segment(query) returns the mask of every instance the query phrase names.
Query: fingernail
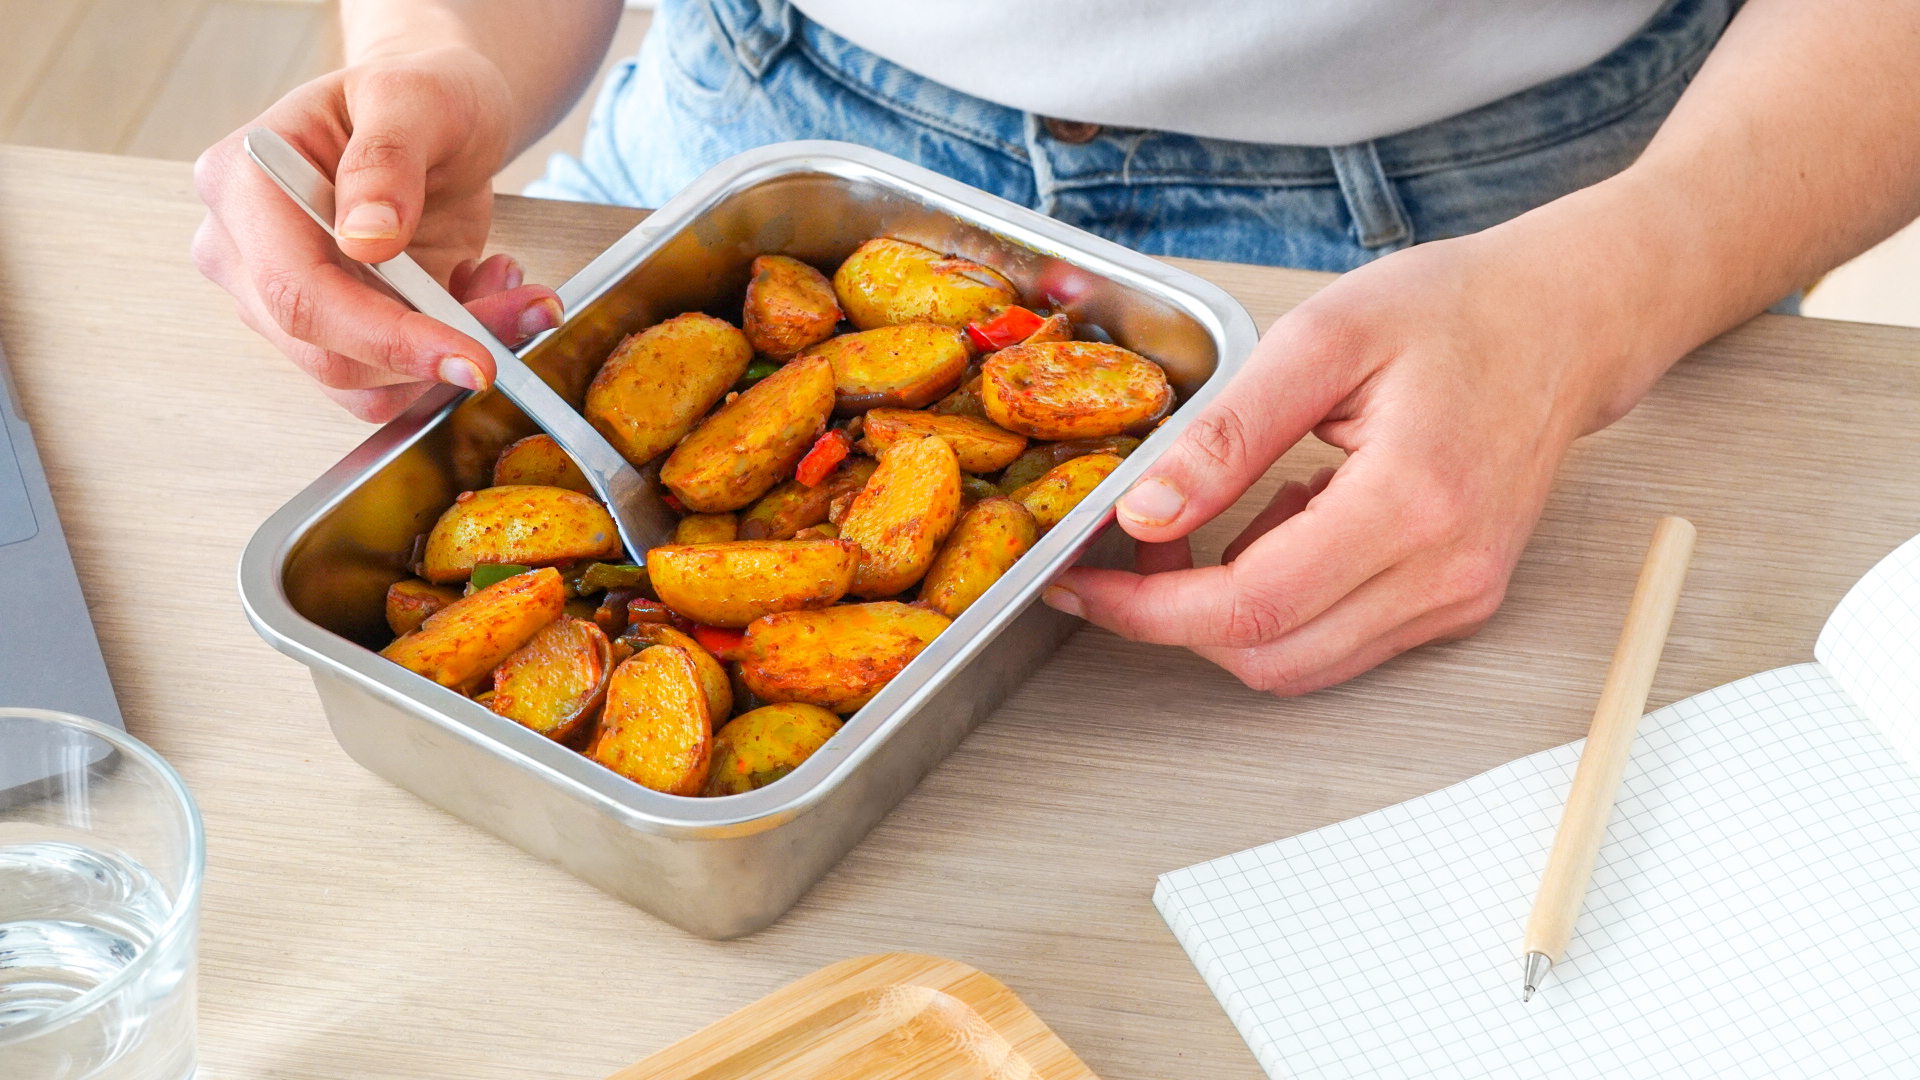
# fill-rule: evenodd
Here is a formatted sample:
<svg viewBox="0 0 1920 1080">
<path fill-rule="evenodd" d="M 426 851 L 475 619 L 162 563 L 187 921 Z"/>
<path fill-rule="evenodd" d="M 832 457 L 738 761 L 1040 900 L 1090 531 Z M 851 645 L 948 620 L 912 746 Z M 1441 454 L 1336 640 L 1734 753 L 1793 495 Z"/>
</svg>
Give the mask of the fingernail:
<svg viewBox="0 0 1920 1080">
<path fill-rule="evenodd" d="M 1042 597 L 1043 602 L 1050 607 L 1075 617 L 1085 618 L 1084 608 L 1079 595 L 1062 586 L 1054 585 L 1044 590 Z"/>
<path fill-rule="evenodd" d="M 1138 483 L 1122 497 L 1117 506 L 1117 512 L 1140 525 L 1161 525 L 1173 521 L 1184 508 L 1186 499 L 1174 486 L 1162 479 L 1149 477 Z"/>
<path fill-rule="evenodd" d="M 481 390 L 486 388 L 486 381 L 479 367 L 466 357 L 450 356 L 442 360 L 438 366 L 438 374 L 441 381 L 472 390 Z"/>
<path fill-rule="evenodd" d="M 524 270 L 517 260 L 508 255 L 504 275 L 505 287 L 509 290 L 520 287 L 524 281 Z"/>
<path fill-rule="evenodd" d="M 518 332 L 523 339 L 559 326 L 561 312 L 559 302 L 548 296 L 523 310 L 518 319 L 517 326 Z"/>
<path fill-rule="evenodd" d="M 376 240 L 395 239 L 399 234 L 399 224 L 396 207 L 386 203 L 364 203 L 352 209 L 338 227 L 337 232 L 343 239 L 360 240 Z"/>
</svg>

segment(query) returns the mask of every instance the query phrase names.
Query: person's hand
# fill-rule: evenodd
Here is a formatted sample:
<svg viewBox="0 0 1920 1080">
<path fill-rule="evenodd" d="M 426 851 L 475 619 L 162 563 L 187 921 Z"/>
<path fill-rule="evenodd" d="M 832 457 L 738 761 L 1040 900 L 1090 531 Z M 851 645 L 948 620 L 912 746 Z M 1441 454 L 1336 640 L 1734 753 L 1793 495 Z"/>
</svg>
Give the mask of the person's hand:
<svg viewBox="0 0 1920 1080">
<path fill-rule="evenodd" d="M 246 157 L 242 129 L 205 152 L 195 166 L 195 185 L 210 209 L 192 244 L 201 271 L 233 295 L 241 317 L 320 383 L 327 394 L 364 420 L 383 421 L 395 416 L 437 380 L 475 389 L 490 385 L 495 370 L 488 352 L 469 337 L 416 312 L 376 285 L 356 262 L 374 263 L 407 251 L 509 345 L 556 325 L 562 311 L 552 289 L 522 283 L 520 267 L 505 255 L 477 262 L 490 226 L 491 179 L 509 148 L 510 90 L 497 68 L 477 52 L 456 45 L 348 67 L 298 87 L 249 125 L 272 128 L 311 158 L 336 184 L 338 246 Z"/>
<path fill-rule="evenodd" d="M 1666 366 L 1630 363 L 1572 323 L 1571 304 L 1526 270 L 1490 234 L 1410 248 L 1343 276 L 1273 325 L 1236 379 L 1118 504 L 1118 523 L 1139 541 L 1138 573 L 1088 568 L 1071 569 L 1045 595 L 1046 602 L 1134 640 L 1188 646 L 1256 688 L 1294 696 L 1342 681 L 1420 643 L 1470 635 L 1495 611 L 1570 441 L 1622 415 Z M 1195 569 L 1186 536 L 1224 510 L 1309 430 L 1350 454 L 1338 470 L 1284 486 L 1224 553 L 1222 565 Z"/>
</svg>

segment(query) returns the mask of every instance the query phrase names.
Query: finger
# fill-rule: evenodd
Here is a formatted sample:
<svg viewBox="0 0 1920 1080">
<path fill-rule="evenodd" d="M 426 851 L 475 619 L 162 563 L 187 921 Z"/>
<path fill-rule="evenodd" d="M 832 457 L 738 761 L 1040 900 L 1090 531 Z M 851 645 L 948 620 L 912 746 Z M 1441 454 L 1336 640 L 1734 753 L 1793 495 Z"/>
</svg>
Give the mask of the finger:
<svg viewBox="0 0 1920 1080">
<path fill-rule="evenodd" d="M 1237 670 L 1240 658 L 1232 655 L 1206 655 L 1211 650 L 1195 650 L 1235 674 L 1250 686 L 1285 697 L 1299 696 L 1339 684 L 1372 669 L 1405 652 L 1423 645 L 1462 639 L 1478 631 L 1485 621 L 1462 623 L 1463 614 L 1453 609 L 1441 609 L 1422 616 L 1348 651 L 1318 670 L 1293 675 L 1283 679 L 1248 667 L 1245 674 Z"/>
<path fill-rule="evenodd" d="M 372 423 L 385 424 L 400 415 L 434 384 L 417 382 L 366 390 L 338 390 L 322 386 L 322 392 L 357 418 Z"/>
<path fill-rule="evenodd" d="M 1314 496 L 1324 489 L 1334 470 L 1321 469 L 1309 482 L 1290 481 L 1282 485 L 1269 502 L 1223 551 L 1220 562 L 1231 563 L 1256 539 L 1304 509 Z"/>
<path fill-rule="evenodd" d="M 417 72 L 381 69 L 349 85 L 347 107 L 353 129 L 335 170 L 336 204 L 335 228 L 342 253 L 367 263 L 387 261 L 405 250 L 419 225 L 424 210 L 428 167 L 458 150 L 458 143 L 449 141 L 450 111 L 426 105 L 443 95 L 444 89 Z"/>
<path fill-rule="evenodd" d="M 524 282 L 524 272 L 518 261 L 506 254 L 497 254 L 475 264 L 470 260 L 462 265 L 470 268 L 465 280 L 459 280 L 457 270 L 455 279 L 449 283 L 449 291 L 464 303 L 489 295 L 520 288 Z"/>
<path fill-rule="evenodd" d="M 525 285 L 514 289 L 485 296 L 469 301 L 465 306 L 499 339 L 512 347 L 537 334 L 557 327 L 561 320 L 561 306 L 557 295 L 545 286 Z"/>
</svg>

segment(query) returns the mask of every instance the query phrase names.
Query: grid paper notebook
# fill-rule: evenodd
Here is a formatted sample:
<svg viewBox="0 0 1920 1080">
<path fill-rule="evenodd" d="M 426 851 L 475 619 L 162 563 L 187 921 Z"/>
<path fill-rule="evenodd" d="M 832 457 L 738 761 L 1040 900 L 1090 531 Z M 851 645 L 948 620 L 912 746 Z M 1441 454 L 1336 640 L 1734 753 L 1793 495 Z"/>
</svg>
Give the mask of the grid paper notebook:
<svg viewBox="0 0 1920 1080">
<path fill-rule="evenodd" d="M 1523 758 L 1454 786 L 1365 816 L 1161 876 L 1153 900 L 1267 1073 L 1288 1080 L 1358 1077 L 1920 1077 L 1920 537 L 1883 560 L 1849 592 L 1820 633 L 1815 662 L 1762 672 L 1645 716 L 1569 952 L 1530 1003 L 1518 1000 L 1522 934 L 1583 743 L 1577 742 Z"/>
</svg>

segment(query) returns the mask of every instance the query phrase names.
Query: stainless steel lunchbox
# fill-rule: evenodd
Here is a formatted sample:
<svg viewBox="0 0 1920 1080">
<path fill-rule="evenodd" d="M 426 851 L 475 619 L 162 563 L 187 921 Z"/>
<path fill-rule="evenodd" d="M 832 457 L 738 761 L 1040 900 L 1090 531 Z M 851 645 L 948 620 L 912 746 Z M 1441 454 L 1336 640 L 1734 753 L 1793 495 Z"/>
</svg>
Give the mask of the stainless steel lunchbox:
<svg viewBox="0 0 1920 1080">
<path fill-rule="evenodd" d="M 867 148 L 831 142 L 795 142 L 750 151 L 722 163 L 653 214 L 559 289 L 568 321 L 523 352 L 525 359 L 577 403 L 594 369 L 623 335 L 683 311 L 704 310 L 736 320 L 753 256 L 778 251 L 830 268 L 866 239 L 884 234 L 971 258 L 1006 273 L 1030 304 L 1055 306 L 1166 366 L 1181 398 L 1178 409 L 1125 463 L 796 772 L 757 792 L 717 799 L 682 798 L 649 791 L 445 688 L 390 663 L 371 650 L 385 641 L 382 601 L 386 587 L 403 576 L 413 543 L 464 488 L 483 485 L 493 452 L 530 427 L 496 398 L 440 388 L 382 429 L 262 524 L 243 553 L 238 584 L 249 619 L 269 644 L 308 665 L 340 746 L 362 765 L 453 814 L 691 933 L 718 939 L 750 933 L 777 919 L 1074 630 L 1075 621 L 1033 602 L 1049 581 L 1080 558 L 1117 566 L 1131 551 L 1124 534 L 1110 529 L 1113 503 L 1222 389 L 1257 340 L 1256 327 L 1237 302 L 1208 282 L 990 195 Z"/>
</svg>

